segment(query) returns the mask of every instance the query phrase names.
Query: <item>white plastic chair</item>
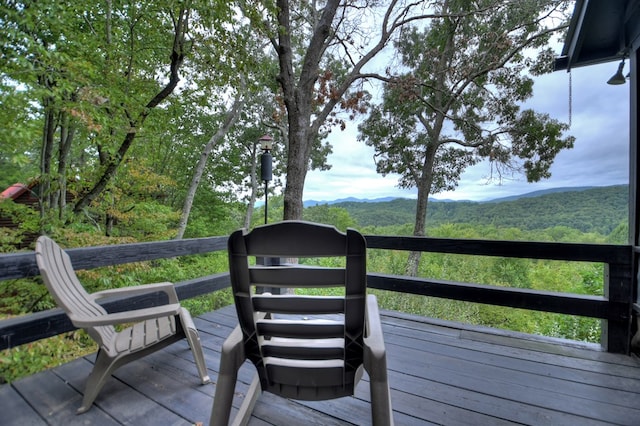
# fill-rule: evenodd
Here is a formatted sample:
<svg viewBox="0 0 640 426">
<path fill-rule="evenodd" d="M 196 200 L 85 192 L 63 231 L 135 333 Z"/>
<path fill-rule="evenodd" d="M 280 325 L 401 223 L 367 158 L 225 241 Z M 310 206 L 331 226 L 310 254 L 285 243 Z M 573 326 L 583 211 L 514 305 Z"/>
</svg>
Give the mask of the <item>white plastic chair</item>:
<svg viewBox="0 0 640 426">
<path fill-rule="evenodd" d="M 107 290 L 90 294 L 84 288 L 77 277 L 69 257 L 54 241 L 45 236 L 40 236 L 36 244 L 36 260 L 44 282 L 59 307 L 63 309 L 76 327 L 85 329 L 99 347 L 94 367 L 87 380 L 82 405 L 76 412 L 83 413 L 90 409 L 95 399 L 106 381 L 117 368 L 186 337 L 193 353 L 202 385 L 210 382 L 198 333 L 189 312 L 181 306 L 172 283 L 158 283 Z M 127 295 L 132 296 L 163 291 L 169 297 L 167 305 L 108 314 L 105 309 L 96 302 L 100 298 L 117 295 Z M 117 332 L 113 325 L 133 323 L 133 325 Z"/>
</svg>

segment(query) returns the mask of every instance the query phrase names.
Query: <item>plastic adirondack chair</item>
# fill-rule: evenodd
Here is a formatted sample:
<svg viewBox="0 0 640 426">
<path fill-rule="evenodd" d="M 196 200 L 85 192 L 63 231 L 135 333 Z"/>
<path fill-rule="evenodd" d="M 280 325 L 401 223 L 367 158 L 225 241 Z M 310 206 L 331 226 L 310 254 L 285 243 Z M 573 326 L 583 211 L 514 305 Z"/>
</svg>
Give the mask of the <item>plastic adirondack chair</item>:
<svg viewBox="0 0 640 426">
<path fill-rule="evenodd" d="M 198 332 L 188 311 L 180 306 L 173 283 L 164 283 L 150 284 L 107 290 L 90 294 L 85 290 L 76 275 L 69 257 L 53 240 L 45 236 L 40 236 L 36 244 L 36 258 L 39 269 L 46 286 L 60 308 L 64 310 L 76 327 L 85 329 L 99 347 L 94 367 L 87 380 L 82 405 L 76 412 L 83 413 L 89 409 L 106 381 L 117 368 L 186 337 L 193 353 L 199 375 L 203 384 L 210 383 Z M 167 294 L 169 303 L 165 305 L 116 313 L 109 313 L 95 301 L 106 296 L 148 294 L 162 291 Z M 113 325 L 134 323 L 120 332 L 116 331 Z"/>
<path fill-rule="evenodd" d="M 247 424 L 260 391 L 266 391 L 287 398 L 302 400 L 324 400 L 352 395 L 365 367 L 370 379 L 372 420 L 374 425 L 393 425 L 393 420 L 386 365 L 386 357 L 376 297 L 366 294 L 366 242 L 362 235 L 350 228 L 345 234 L 330 226 L 298 221 L 286 221 L 258 227 L 248 233 L 243 230 L 235 231 L 228 240 L 228 252 L 232 287 L 239 324 L 223 344 L 220 366 L 210 425 L 228 425 L 239 367 L 248 359 L 255 365 L 257 373 L 232 424 Z M 277 266 L 250 266 L 250 256 L 290 258 L 339 257 L 346 266 L 333 268 L 292 264 Z M 345 292 L 339 296 L 275 295 L 253 291 L 257 288 L 311 288 L 342 287 Z"/>
</svg>

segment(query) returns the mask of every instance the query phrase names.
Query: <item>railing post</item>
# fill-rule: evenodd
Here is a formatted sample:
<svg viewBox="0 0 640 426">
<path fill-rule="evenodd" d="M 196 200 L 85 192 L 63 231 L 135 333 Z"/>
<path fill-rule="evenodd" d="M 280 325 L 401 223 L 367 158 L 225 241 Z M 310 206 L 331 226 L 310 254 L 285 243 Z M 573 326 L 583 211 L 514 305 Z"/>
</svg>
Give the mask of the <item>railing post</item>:
<svg viewBox="0 0 640 426">
<path fill-rule="evenodd" d="M 634 247 L 633 262 L 632 269 L 635 280 L 633 284 L 633 292 L 632 300 L 633 302 L 631 316 L 631 332 L 632 336 L 630 344 L 630 352 L 640 356 L 640 283 L 640 269 L 638 266 L 639 258 L 638 251 L 638 247 Z"/>
<path fill-rule="evenodd" d="M 607 320 L 603 320 L 602 333 L 602 346 L 609 352 L 629 354 L 632 336 L 633 281 L 633 272 L 630 264 L 605 264 L 604 283 L 604 296 L 608 299 L 609 307 L 609 314 Z"/>
<path fill-rule="evenodd" d="M 255 262 L 259 265 L 268 266 L 277 266 L 281 265 L 281 259 L 276 257 L 257 257 Z M 259 287 L 255 290 L 259 293 L 270 293 L 275 295 L 278 294 L 282 294 L 282 289 L 275 287 Z"/>
</svg>

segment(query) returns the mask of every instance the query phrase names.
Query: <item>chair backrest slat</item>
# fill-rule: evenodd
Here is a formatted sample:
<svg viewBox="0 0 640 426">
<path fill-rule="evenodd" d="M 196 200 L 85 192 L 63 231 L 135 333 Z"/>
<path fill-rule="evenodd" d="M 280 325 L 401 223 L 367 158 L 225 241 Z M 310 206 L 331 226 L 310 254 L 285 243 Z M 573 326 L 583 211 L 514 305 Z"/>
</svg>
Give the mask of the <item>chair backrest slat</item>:
<svg viewBox="0 0 640 426">
<path fill-rule="evenodd" d="M 345 281 L 345 268 L 328 268 L 297 266 L 281 266 L 265 267 L 260 264 L 250 268 L 250 280 L 253 285 L 262 285 L 270 287 L 285 288 L 305 288 L 344 287 Z"/>
<path fill-rule="evenodd" d="M 344 313 L 345 308 L 345 298 L 328 296 L 324 297 L 312 296 L 297 296 L 292 297 L 282 296 L 269 296 L 255 295 L 252 299 L 255 311 L 263 312 L 289 314 L 305 314 L 309 315 L 318 314 Z"/>
<path fill-rule="evenodd" d="M 306 341 L 301 341 L 301 339 L 280 339 L 276 342 L 266 341 L 261 346 L 263 357 L 274 357 L 286 359 L 288 358 L 304 360 L 314 360 L 341 359 L 344 354 L 344 343 L 343 339 L 338 338 L 336 339 L 325 339 L 321 340 L 313 339 Z"/>
<path fill-rule="evenodd" d="M 274 225 L 284 225 L 273 227 L 268 225 L 255 228 L 251 234 L 247 234 L 245 242 L 248 252 L 256 256 L 267 256 L 288 258 L 303 257 L 323 257 L 344 256 L 345 243 L 344 235 L 335 230 L 335 234 L 328 233 L 326 229 L 314 226 L 308 222 L 294 221 L 285 221 Z"/>
<path fill-rule="evenodd" d="M 304 321 L 282 320 L 261 320 L 256 323 L 258 334 L 262 336 L 271 338 L 276 337 L 307 339 L 319 339 L 344 338 L 344 324 L 340 321 Z"/>
<path fill-rule="evenodd" d="M 45 285 L 56 302 L 69 316 L 73 322 L 73 317 L 98 317 L 105 314 L 106 310 L 92 299 L 80 282 L 75 272 L 69 257 L 56 242 L 45 236 L 40 236 L 36 244 L 36 259 Z M 100 344 L 104 344 L 115 336 L 115 329 L 111 326 L 101 326 L 87 329 L 90 335 Z"/>
</svg>

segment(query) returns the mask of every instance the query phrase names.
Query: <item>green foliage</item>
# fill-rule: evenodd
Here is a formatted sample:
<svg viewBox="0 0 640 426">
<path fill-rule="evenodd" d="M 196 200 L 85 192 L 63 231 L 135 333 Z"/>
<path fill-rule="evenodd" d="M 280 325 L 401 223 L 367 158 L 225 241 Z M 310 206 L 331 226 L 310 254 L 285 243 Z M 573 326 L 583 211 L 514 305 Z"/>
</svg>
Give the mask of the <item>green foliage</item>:
<svg viewBox="0 0 640 426">
<path fill-rule="evenodd" d="M 347 228 L 356 226 L 356 222 L 352 219 L 347 210 L 343 208 L 335 207 L 324 204 L 306 208 L 303 214 L 303 219 L 313 222 L 327 224 L 335 226 L 338 229 L 344 232 Z"/>
<path fill-rule="evenodd" d="M 201 187 L 196 194 L 194 204 L 185 234 L 184 238 L 191 238 L 226 235 L 241 227 L 243 223 L 245 206 L 238 202 L 230 200 L 222 194 L 216 193 L 205 187 Z"/>
<path fill-rule="evenodd" d="M 128 212 L 119 212 L 116 228 L 110 232 L 110 236 L 131 236 L 140 241 L 152 241 L 160 239 L 169 239 L 173 234 L 173 227 L 179 218 L 179 213 L 175 211 L 170 207 L 153 201 L 137 202 Z"/>
<path fill-rule="evenodd" d="M 231 289 L 224 289 L 216 292 L 190 299 L 181 302 L 182 305 L 189 310 L 192 316 L 196 316 L 219 309 L 234 303 L 233 296 Z"/>
<path fill-rule="evenodd" d="M 433 253 L 424 253 L 419 268 L 419 276 L 427 278 L 549 291 L 596 295 L 603 295 L 604 269 L 602 264 L 473 256 Z M 601 330 L 599 320 L 515 309 L 382 291 L 379 296 L 380 305 L 386 309 L 396 310 L 444 319 L 543 335 L 595 342 L 599 342 Z M 435 237 L 452 238 L 555 241 L 560 242 L 586 241 L 597 243 L 606 242 L 606 237 L 593 234 L 583 234 L 576 230 L 556 227 L 545 230 L 525 231 L 515 228 L 500 228 L 492 225 L 446 224 L 430 229 L 430 235 Z M 403 275 L 408 253 L 403 251 L 381 250 L 368 250 L 368 271 Z M 364 227 L 360 230 L 366 234 L 389 235 L 408 235 L 411 231 L 411 225 L 381 227 Z"/>
<path fill-rule="evenodd" d="M 572 286 L 571 291 L 582 294 L 602 296 L 604 293 L 603 284 L 602 286 L 604 272 L 602 265 L 584 264 L 578 269 L 578 274 L 580 279 L 579 283 Z"/>
<path fill-rule="evenodd" d="M 374 290 L 370 291 L 377 296 L 379 305 L 383 309 L 395 310 L 418 315 L 438 318 L 446 320 L 463 322 L 471 324 L 477 324 L 479 312 L 479 305 L 470 304 L 465 302 L 450 300 L 407 294 L 400 294 L 388 291 Z"/>
<path fill-rule="evenodd" d="M 491 272 L 497 285 L 507 286 L 517 288 L 531 288 L 531 284 L 529 274 L 529 263 L 526 259 L 503 258 L 493 258 L 491 264 Z"/>
<path fill-rule="evenodd" d="M 25 184 L 29 183 L 34 176 L 37 176 L 37 170 L 34 166 L 35 160 L 30 152 L 25 152 L 23 147 L 18 147 L 13 148 L 4 143 L 0 155 L 0 189 L 3 190 L 16 183 L 21 183 Z M 0 134 L 0 141 L 2 137 Z"/>
<path fill-rule="evenodd" d="M 36 2 L 8 2 L 0 11 L 5 36 L 0 42 L 4 58 L 0 67 L 0 104 L 3 110 L 0 129 L 3 150 L 0 154 L 0 187 L 38 177 L 44 181 L 42 203 L 45 210 L 58 208 L 54 201 L 66 183 L 71 184 L 72 204 L 52 216 L 65 217 L 71 208 L 82 217 L 111 233 L 112 219 L 122 223 L 129 220 L 125 197 L 139 182 L 131 171 L 123 171 L 130 163 L 156 173 L 155 182 L 162 182 L 164 195 L 176 197 L 176 189 L 165 184 L 167 179 L 177 183 L 192 166 L 200 142 L 215 132 L 230 88 L 251 73 L 260 74 L 259 63 L 263 56 L 253 55 L 257 43 L 246 21 L 239 20 L 232 3 L 224 1 L 148 1 L 107 3 L 99 2 L 72 3 L 44 0 Z M 229 186 L 242 179 L 231 173 L 233 157 L 221 168 L 211 167 L 207 175 L 213 183 L 211 187 Z M 159 232 L 152 224 L 138 223 L 140 233 Z M 179 80 L 181 96 L 169 96 Z M 193 18 L 180 27 L 179 19 L 187 16 Z M 246 79 L 260 86 L 261 77 Z M 123 235 L 121 226 L 113 234 Z M 219 157 L 226 158 L 222 148 Z"/>
<path fill-rule="evenodd" d="M 96 351 L 98 347 L 89 336 L 81 329 L 7 350 L 0 351 L 0 384 L 7 383 L 24 376 L 30 375 L 45 369 L 51 368 Z"/>
<path fill-rule="evenodd" d="M 550 168 L 556 156 L 561 150 L 572 148 L 575 141 L 574 137 L 570 136 L 563 139 L 563 133 L 569 129 L 568 125 L 552 118 L 547 114 L 543 114 L 530 110 L 524 110 L 518 117 L 510 131 L 513 140 L 512 149 L 513 154 L 524 161 L 524 169 L 528 182 L 534 182 L 551 177 Z"/>
<path fill-rule="evenodd" d="M 603 295 L 604 265 L 594 263 L 473 256 L 436 253 L 424 253 L 419 264 L 419 276 L 432 279 L 531 289 L 545 291 L 593 295 Z M 376 291 L 382 308 L 444 319 L 529 333 L 594 342 L 599 342 L 601 333 L 600 320 L 570 316 L 426 297 L 415 295 Z M 492 225 L 462 224 L 441 225 L 430 229 L 430 235 L 436 237 L 499 240 L 528 240 L 570 242 L 577 240 L 603 244 L 608 237 L 595 234 L 583 234 L 578 230 L 562 227 L 554 227 L 544 230 L 525 231 L 515 228 L 500 228 Z M 368 271 L 403 275 L 409 252 L 386 250 L 368 250 Z M 360 231 L 381 235 L 407 235 L 411 227 L 394 225 L 385 227 L 364 227 Z"/>
<path fill-rule="evenodd" d="M 629 244 L 629 225 L 627 220 L 624 220 L 617 226 L 611 232 L 607 237 L 607 243 L 614 244 Z"/>
<path fill-rule="evenodd" d="M 17 203 L 10 199 L 0 200 L 0 218 L 7 220 L 12 223 L 16 227 L 0 227 L 0 253 L 10 252 L 15 250 L 18 247 L 24 246 L 25 240 L 34 235 L 39 231 L 40 223 L 40 218 L 37 210 L 29 206 Z"/>
<path fill-rule="evenodd" d="M 284 199 L 282 195 L 277 196 L 270 196 L 268 200 L 267 210 L 267 219 L 268 223 L 272 223 L 280 221 L 283 219 L 284 205 Z M 265 223 L 264 212 L 265 206 L 263 205 L 255 210 L 252 219 L 251 228 L 261 225 Z"/>
<path fill-rule="evenodd" d="M 0 281 L 0 318 L 4 315 L 19 315 L 51 309 L 56 306 L 45 287 L 37 281 L 32 279 L 18 279 L 16 280 L 6 280 Z"/>
</svg>

